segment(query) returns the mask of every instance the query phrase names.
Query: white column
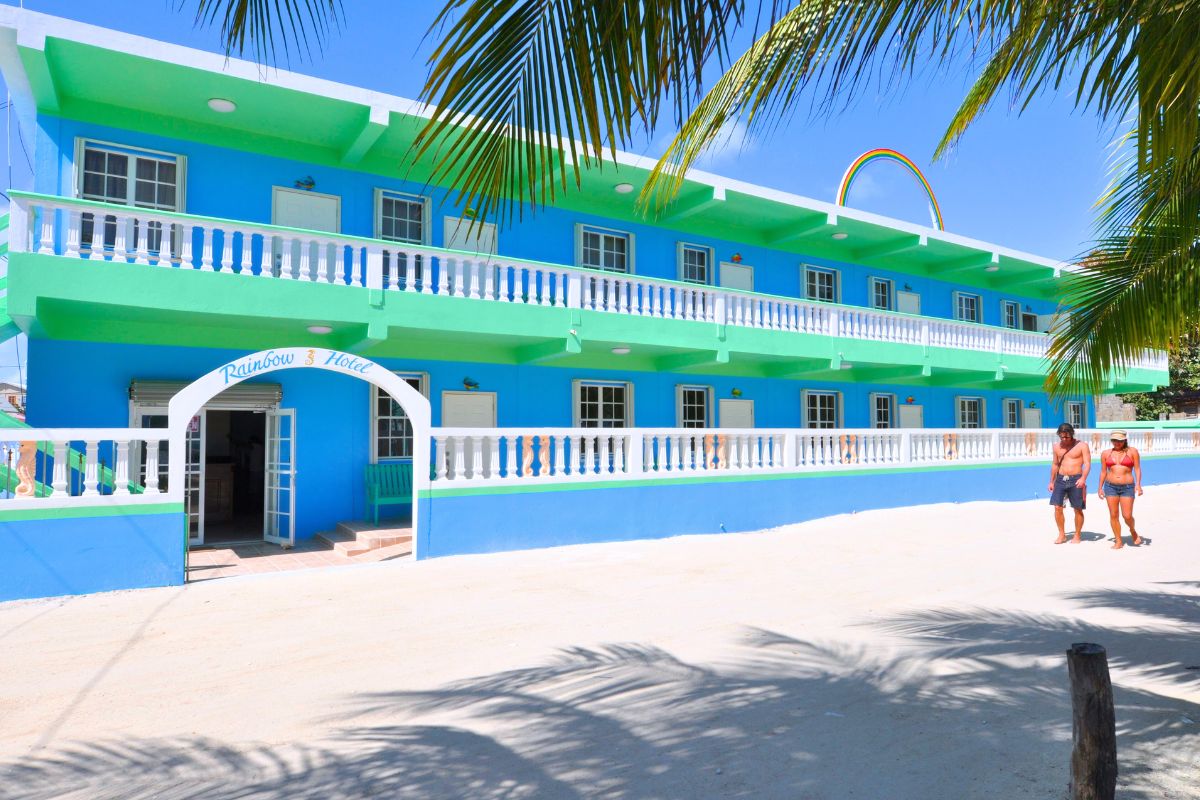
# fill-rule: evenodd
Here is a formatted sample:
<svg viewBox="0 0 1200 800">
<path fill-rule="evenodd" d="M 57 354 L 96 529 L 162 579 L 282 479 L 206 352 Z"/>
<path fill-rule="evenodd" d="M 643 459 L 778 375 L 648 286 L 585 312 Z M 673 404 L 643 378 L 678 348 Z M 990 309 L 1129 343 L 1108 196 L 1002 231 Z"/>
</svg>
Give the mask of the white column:
<svg viewBox="0 0 1200 800">
<path fill-rule="evenodd" d="M 510 434 L 505 436 L 506 444 L 504 462 L 505 464 L 504 473 L 504 479 L 513 479 L 516 475 L 517 453 L 517 436 Z"/>
<path fill-rule="evenodd" d="M 311 262 L 311 256 L 312 242 L 302 239 L 300 239 L 300 247 L 299 280 L 307 282 L 312 281 Z"/>
<path fill-rule="evenodd" d="M 471 478 L 478 479 L 482 477 L 483 465 L 483 453 L 482 446 L 484 438 L 482 435 L 475 435 L 470 437 L 472 445 L 472 455 Z"/>
<path fill-rule="evenodd" d="M 115 234 L 113 260 L 123 263 L 127 263 L 129 252 L 128 243 L 129 223 L 129 219 L 124 217 L 118 217 L 115 222 L 116 229 Z"/>
<path fill-rule="evenodd" d="M 280 268 L 278 277 L 287 280 L 293 279 L 293 246 L 296 242 L 296 239 L 279 237 L 280 245 Z"/>
<path fill-rule="evenodd" d="M 103 231 L 106 223 L 103 215 L 94 215 L 91 239 L 89 246 L 90 257 L 97 258 L 102 258 L 103 248 Z"/>
<path fill-rule="evenodd" d="M 182 224 L 178 226 L 180 234 L 180 246 L 179 250 L 180 264 L 181 268 L 185 268 L 190 269 L 194 268 L 193 257 L 193 226 L 186 224 Z"/>
<path fill-rule="evenodd" d="M 463 436 L 452 436 L 450 439 L 454 468 L 454 479 L 461 480 L 465 478 L 465 455 L 466 441 L 467 437 Z"/>
</svg>

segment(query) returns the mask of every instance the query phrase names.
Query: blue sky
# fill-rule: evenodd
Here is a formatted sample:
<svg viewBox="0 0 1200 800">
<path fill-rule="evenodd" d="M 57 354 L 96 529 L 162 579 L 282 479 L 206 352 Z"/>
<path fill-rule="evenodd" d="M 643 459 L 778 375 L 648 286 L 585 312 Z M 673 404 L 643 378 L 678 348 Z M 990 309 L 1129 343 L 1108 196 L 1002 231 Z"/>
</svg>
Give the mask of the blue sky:
<svg viewBox="0 0 1200 800">
<path fill-rule="evenodd" d="M 831 202 L 843 171 L 858 154 L 876 147 L 891 147 L 909 155 L 924 171 L 939 199 L 948 231 L 1066 261 L 1081 252 L 1092 233 L 1093 203 L 1105 187 L 1112 134 L 1091 114 L 1075 111 L 1068 95 L 1041 98 L 1019 116 L 1001 103 L 977 122 L 950 156 L 931 164 L 932 151 L 972 79 L 968 64 L 957 70 L 921 76 L 892 91 L 864 94 L 846 111 L 815 120 L 801 114 L 766 137 L 740 138 L 711 156 L 704 168 L 717 173 Z M 344 0 L 347 19 L 322 52 L 290 64 L 292 70 L 408 97 L 417 97 L 425 76 L 425 59 L 433 44 L 422 39 L 441 2 L 399 0 Z M 217 30 L 193 27 L 194 0 L 182 12 L 174 10 L 178 0 L 108 0 L 99 4 L 74 0 L 24 0 L 26 8 L 211 51 L 221 51 Z M 923 224 L 929 224 L 922 192 L 900 166 L 884 163 L 871 166 L 854 185 L 848 203 L 852 206 Z M 660 129 L 632 150 L 657 157 L 672 132 Z M 18 145 L 13 141 L 12 185 L 28 187 L 29 173 Z M 13 357 L 0 351 L 0 376 L 10 374 Z"/>
</svg>

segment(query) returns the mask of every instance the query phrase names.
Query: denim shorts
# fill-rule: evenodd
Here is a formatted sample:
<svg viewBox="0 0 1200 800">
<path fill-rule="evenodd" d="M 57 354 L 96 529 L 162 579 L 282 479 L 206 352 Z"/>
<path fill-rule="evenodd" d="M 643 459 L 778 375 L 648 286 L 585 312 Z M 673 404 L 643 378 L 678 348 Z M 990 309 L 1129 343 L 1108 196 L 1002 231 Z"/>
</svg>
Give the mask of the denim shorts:
<svg viewBox="0 0 1200 800">
<path fill-rule="evenodd" d="M 1116 484 L 1106 481 L 1104 484 L 1104 490 L 1106 497 L 1135 497 L 1136 492 L 1134 483 L 1124 484 Z"/>
<path fill-rule="evenodd" d="M 1081 475 L 1068 476 L 1060 474 L 1056 479 L 1050 501 L 1051 506 L 1063 507 L 1068 498 L 1073 509 L 1084 510 L 1086 506 L 1086 487 L 1082 488 L 1075 487 Z"/>
</svg>

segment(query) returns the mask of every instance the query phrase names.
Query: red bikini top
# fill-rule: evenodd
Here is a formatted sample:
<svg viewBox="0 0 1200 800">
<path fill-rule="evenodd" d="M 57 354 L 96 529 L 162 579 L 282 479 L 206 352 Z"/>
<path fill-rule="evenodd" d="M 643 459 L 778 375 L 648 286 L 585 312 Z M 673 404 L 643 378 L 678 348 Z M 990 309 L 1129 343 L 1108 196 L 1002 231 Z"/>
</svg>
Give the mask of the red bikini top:
<svg viewBox="0 0 1200 800">
<path fill-rule="evenodd" d="M 1121 466 L 1126 467 L 1131 467 L 1134 465 L 1134 461 L 1130 455 L 1126 454 L 1120 463 Z M 1113 460 L 1112 451 L 1110 451 L 1108 456 L 1105 460 L 1105 464 L 1107 467 L 1111 467 L 1118 463 Z"/>
</svg>

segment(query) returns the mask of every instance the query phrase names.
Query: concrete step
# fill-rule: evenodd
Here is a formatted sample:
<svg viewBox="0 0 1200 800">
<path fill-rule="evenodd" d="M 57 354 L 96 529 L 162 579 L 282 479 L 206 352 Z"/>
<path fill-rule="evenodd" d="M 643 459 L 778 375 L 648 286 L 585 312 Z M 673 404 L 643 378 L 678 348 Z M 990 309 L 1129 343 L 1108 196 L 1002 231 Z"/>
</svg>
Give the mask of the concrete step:
<svg viewBox="0 0 1200 800">
<path fill-rule="evenodd" d="M 351 559 L 357 563 L 371 563 L 412 556 L 411 540 L 404 542 L 372 549 Z"/>
<path fill-rule="evenodd" d="M 394 532 L 398 534 L 411 534 L 411 525 L 395 524 L 376 526 L 370 522 L 358 520 L 338 522 L 337 531 L 354 535 L 366 533 L 386 533 Z"/>
<path fill-rule="evenodd" d="M 364 522 L 339 523 L 337 530 L 319 533 L 318 537 L 330 544 L 334 551 L 349 557 L 355 557 L 377 549 L 404 546 L 411 550 L 412 534 L 411 528 L 374 528 Z"/>
<path fill-rule="evenodd" d="M 371 549 L 368 544 L 358 542 L 355 536 L 339 531 L 327 531 L 316 534 L 317 538 L 329 544 L 333 551 L 341 555 L 350 556 L 365 552 Z"/>
</svg>

